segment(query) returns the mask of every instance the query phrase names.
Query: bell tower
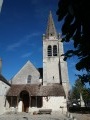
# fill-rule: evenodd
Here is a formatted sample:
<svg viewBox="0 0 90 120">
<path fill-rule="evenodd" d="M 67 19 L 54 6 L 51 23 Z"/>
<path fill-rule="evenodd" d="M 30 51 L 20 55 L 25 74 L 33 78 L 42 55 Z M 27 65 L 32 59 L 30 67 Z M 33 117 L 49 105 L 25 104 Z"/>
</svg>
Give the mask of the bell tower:
<svg viewBox="0 0 90 120">
<path fill-rule="evenodd" d="M 56 84 L 54 83 L 62 84 L 64 88 L 64 89 L 66 92 L 69 87 L 68 73 L 67 70 L 67 64 L 64 60 L 63 62 L 63 56 L 60 56 L 64 53 L 63 50 L 63 43 L 61 41 L 61 36 L 62 35 L 58 34 L 57 33 L 54 23 L 52 16 L 52 15 L 51 11 L 50 11 L 48 19 L 47 27 L 46 32 L 46 34 L 43 34 L 43 85 Z"/>
</svg>

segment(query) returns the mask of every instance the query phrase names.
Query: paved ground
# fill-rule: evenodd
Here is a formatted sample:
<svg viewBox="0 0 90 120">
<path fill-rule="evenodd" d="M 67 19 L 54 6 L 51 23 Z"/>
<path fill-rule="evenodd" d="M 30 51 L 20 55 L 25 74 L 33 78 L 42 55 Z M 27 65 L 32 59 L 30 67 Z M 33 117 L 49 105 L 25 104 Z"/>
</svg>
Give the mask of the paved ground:
<svg viewBox="0 0 90 120">
<path fill-rule="evenodd" d="M 37 115 L 33 115 L 29 113 L 15 113 L 17 114 L 13 113 L 9 113 L 1 115 L 0 116 L 0 120 L 73 120 L 73 117 L 72 119 L 68 117 L 66 117 L 66 114 L 63 114 L 59 112 L 54 112 L 50 115 L 48 114 Z M 73 115 L 71 116 L 76 118 L 76 120 L 90 120 L 90 114 L 82 114 L 70 113 L 68 114 Z"/>
<path fill-rule="evenodd" d="M 64 114 L 60 113 L 52 113 L 51 115 L 47 114 L 37 115 L 32 115 L 29 113 L 16 113 L 18 114 L 12 113 L 6 113 L 8 114 L 4 114 L 0 116 L 0 120 L 66 120 L 66 116 Z"/>
<path fill-rule="evenodd" d="M 74 117 L 78 119 L 76 120 L 90 120 L 90 114 L 80 114 L 76 113 L 78 114 L 74 113 L 71 115 L 76 116 Z"/>
</svg>

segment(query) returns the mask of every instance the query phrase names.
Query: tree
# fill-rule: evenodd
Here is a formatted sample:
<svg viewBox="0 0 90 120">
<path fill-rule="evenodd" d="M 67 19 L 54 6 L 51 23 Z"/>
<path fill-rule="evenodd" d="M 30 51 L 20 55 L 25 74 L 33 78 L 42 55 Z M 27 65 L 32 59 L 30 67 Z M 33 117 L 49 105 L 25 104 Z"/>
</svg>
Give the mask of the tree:
<svg viewBox="0 0 90 120">
<path fill-rule="evenodd" d="M 80 97 L 80 95 L 78 91 L 75 86 L 72 86 L 72 90 L 70 91 L 69 100 L 72 100 L 70 101 L 74 100 L 78 100 Z"/>
<path fill-rule="evenodd" d="M 74 86 L 72 86 L 71 94 L 70 97 L 71 95 L 70 99 L 76 99 L 76 100 L 80 99 L 80 93 L 83 94 L 83 89 L 84 91 L 85 87 L 82 83 L 80 79 L 77 79 L 75 82 Z"/>
<path fill-rule="evenodd" d="M 86 104 L 88 103 L 89 100 L 90 102 L 90 89 L 89 88 L 85 89 L 87 88 L 83 89 L 83 99 Z"/>
<path fill-rule="evenodd" d="M 82 82 L 90 82 L 90 41 L 89 43 L 90 39 L 90 5 L 89 1 L 85 0 L 59 0 L 58 7 L 58 9 L 56 13 L 58 17 L 58 21 L 60 21 L 64 20 L 64 22 L 62 26 L 62 35 L 63 37 L 62 42 L 71 42 L 69 41 L 73 40 L 73 44 L 75 49 L 71 50 L 68 50 L 64 55 L 64 60 L 68 60 L 66 59 L 69 58 L 73 56 L 77 56 L 79 60 L 76 64 L 76 69 L 80 71 L 81 70 L 86 70 L 87 72 L 86 74 L 82 75 L 82 79 L 85 80 Z"/>
<path fill-rule="evenodd" d="M 86 86 L 82 84 L 81 80 L 79 79 L 78 78 L 75 82 L 74 86 L 73 86 L 69 96 L 69 100 L 71 101 L 75 100 L 79 101 L 77 100 L 80 99 L 80 94 L 82 94 L 83 99 L 86 104 L 89 100 L 90 102 L 90 89 L 88 88 L 86 88 Z"/>
</svg>

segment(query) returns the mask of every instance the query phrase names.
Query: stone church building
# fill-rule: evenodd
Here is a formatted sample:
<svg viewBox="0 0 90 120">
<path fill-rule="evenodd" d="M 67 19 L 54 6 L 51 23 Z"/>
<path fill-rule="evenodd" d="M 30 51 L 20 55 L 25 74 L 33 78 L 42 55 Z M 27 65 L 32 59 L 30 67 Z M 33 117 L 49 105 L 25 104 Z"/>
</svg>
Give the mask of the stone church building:
<svg viewBox="0 0 90 120">
<path fill-rule="evenodd" d="M 35 68 L 35 66 L 29 61 L 27 61 L 27 62 L 19 71 L 9 82 L 4 78 L 2 74 L 0 74 L 0 114 L 4 113 L 5 112 L 16 111 L 17 109 L 17 112 L 33 112 L 37 111 L 41 109 L 50 109 L 53 111 L 62 111 L 62 107 L 64 111 L 67 111 L 67 99 L 69 88 L 68 72 L 67 68 L 67 64 L 64 60 L 63 62 L 63 56 L 60 55 L 64 53 L 63 48 L 63 43 L 61 42 L 61 38 L 60 34 L 57 34 L 52 16 L 51 11 L 48 18 L 48 22 L 46 32 L 47 33 L 43 34 L 43 68 Z M 0 68 L 2 64 L 1 60 L 0 59 Z"/>
</svg>

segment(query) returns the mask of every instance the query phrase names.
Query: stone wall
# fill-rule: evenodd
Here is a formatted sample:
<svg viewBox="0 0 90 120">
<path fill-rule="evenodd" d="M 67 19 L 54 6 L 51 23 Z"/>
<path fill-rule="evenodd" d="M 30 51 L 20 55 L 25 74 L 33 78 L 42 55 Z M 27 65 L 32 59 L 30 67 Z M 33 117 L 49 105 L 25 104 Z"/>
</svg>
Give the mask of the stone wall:
<svg viewBox="0 0 90 120">
<path fill-rule="evenodd" d="M 54 111 L 62 111 L 62 108 L 65 113 L 67 111 L 66 100 L 64 97 L 48 97 L 48 101 L 47 102 L 47 97 L 43 97 L 43 108 L 50 109 L 52 109 Z"/>
<path fill-rule="evenodd" d="M 37 82 L 37 85 L 40 81 L 39 82 L 40 74 L 38 71 L 29 60 L 20 70 L 12 79 L 12 84 L 27 84 L 27 80 L 29 75 L 31 75 L 31 83 L 29 84 L 36 84 Z"/>
<path fill-rule="evenodd" d="M 46 98 L 48 97 L 43 97 L 43 106 L 41 108 L 33 107 L 29 107 L 29 112 L 33 112 L 32 113 L 35 111 L 37 111 L 37 112 L 41 109 L 52 109 L 52 111 L 58 111 L 63 112 L 67 112 L 67 110 L 66 99 L 63 97 L 55 97 L 51 96 L 53 97 L 50 97 Z"/>
<path fill-rule="evenodd" d="M 55 97 L 54 96 L 50 97 L 43 97 L 42 101 L 43 99 L 43 106 L 39 108 L 37 107 L 29 107 L 29 112 L 33 113 L 33 112 L 37 111 L 37 112 L 41 109 L 52 109 L 52 111 L 56 111 L 65 112 L 67 111 L 67 107 L 66 100 L 64 97 L 59 96 Z M 18 107 L 16 108 L 12 107 L 8 110 L 11 111 L 15 111 L 17 108 L 17 112 L 22 112 L 22 102 L 21 100 L 18 104 Z"/>
<path fill-rule="evenodd" d="M 1 80 L 0 82 L 0 114 L 2 114 L 6 112 L 9 106 L 7 107 L 6 108 L 7 104 L 6 99 L 6 94 L 8 90 L 10 87 L 11 86 L 9 86 L 3 82 Z"/>
</svg>

